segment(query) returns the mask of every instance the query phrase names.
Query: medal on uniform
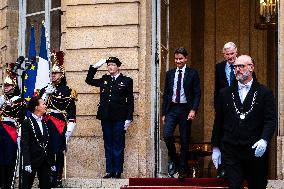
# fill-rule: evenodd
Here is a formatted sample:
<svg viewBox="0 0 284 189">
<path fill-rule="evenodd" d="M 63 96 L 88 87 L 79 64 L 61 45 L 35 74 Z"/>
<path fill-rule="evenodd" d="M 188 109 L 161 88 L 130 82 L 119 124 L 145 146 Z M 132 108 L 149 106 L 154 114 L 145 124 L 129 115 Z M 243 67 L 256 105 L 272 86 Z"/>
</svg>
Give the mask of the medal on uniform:
<svg viewBox="0 0 284 189">
<path fill-rule="evenodd" d="M 104 84 L 107 84 L 107 81 L 104 81 Z"/>
<path fill-rule="evenodd" d="M 245 119 L 245 115 L 244 114 L 240 114 L 240 119 L 243 119 L 241 120 Z"/>
</svg>

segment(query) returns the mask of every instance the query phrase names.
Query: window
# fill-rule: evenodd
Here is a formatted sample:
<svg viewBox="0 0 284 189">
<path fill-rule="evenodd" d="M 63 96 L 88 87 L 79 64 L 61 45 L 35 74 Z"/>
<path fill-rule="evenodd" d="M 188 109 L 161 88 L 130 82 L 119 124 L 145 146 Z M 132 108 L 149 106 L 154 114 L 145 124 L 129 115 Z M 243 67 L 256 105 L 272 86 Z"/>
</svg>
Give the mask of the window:
<svg viewBox="0 0 284 189">
<path fill-rule="evenodd" d="M 35 30 L 35 34 L 37 55 L 39 54 L 40 41 L 41 33 L 41 25 L 44 20 L 47 33 L 47 39 L 50 43 L 50 50 L 60 50 L 61 32 L 61 0 L 19 0 L 19 33 L 18 50 L 18 54 L 27 57 L 28 55 L 30 36 L 31 27 L 34 26 Z"/>
</svg>

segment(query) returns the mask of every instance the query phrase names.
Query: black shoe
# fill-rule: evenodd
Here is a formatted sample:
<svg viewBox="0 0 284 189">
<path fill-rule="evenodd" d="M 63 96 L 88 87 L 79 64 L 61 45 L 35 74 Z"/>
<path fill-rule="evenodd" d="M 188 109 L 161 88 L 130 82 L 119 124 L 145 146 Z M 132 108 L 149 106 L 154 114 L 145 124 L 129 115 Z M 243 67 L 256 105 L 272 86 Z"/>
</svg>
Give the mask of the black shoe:
<svg viewBox="0 0 284 189">
<path fill-rule="evenodd" d="M 102 178 L 106 179 L 115 177 L 114 176 L 114 173 L 106 173 L 106 175 Z"/>
<path fill-rule="evenodd" d="M 62 180 L 57 180 L 56 187 L 57 188 L 63 188 Z"/>
<path fill-rule="evenodd" d="M 114 174 L 114 178 L 121 178 L 121 173 L 118 172 Z"/>
<path fill-rule="evenodd" d="M 176 166 L 174 162 L 170 160 L 168 162 L 168 174 L 170 177 L 174 177 L 173 176 L 176 172 Z"/>
<path fill-rule="evenodd" d="M 188 175 L 187 171 L 182 171 L 184 170 L 180 171 L 179 172 L 179 176 L 178 177 L 179 179 L 183 179 L 188 177 Z"/>
</svg>

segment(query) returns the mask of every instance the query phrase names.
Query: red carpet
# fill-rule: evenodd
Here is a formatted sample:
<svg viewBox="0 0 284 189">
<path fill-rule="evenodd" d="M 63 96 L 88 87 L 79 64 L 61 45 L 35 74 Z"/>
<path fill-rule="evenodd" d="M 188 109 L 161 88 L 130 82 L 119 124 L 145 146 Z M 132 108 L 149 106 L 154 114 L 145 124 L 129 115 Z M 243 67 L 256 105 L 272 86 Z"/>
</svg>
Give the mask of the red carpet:
<svg viewBox="0 0 284 189">
<path fill-rule="evenodd" d="M 125 186 L 120 188 L 123 189 L 132 189 L 136 188 L 151 189 L 172 189 L 176 188 L 181 189 L 187 189 L 185 188 L 192 189 L 203 189 L 208 188 L 213 189 L 228 188 L 228 184 L 226 180 L 225 179 L 209 178 L 188 178 L 184 179 L 168 178 L 130 178 L 129 181 L 129 186 Z"/>
</svg>

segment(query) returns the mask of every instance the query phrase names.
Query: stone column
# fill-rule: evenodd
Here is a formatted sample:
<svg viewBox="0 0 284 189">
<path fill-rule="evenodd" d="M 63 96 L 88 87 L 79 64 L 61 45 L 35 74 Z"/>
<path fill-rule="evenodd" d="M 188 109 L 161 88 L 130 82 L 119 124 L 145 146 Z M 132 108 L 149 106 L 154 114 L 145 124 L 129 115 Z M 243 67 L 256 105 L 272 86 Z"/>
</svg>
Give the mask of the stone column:
<svg viewBox="0 0 284 189">
<path fill-rule="evenodd" d="M 279 3 L 279 27 L 278 38 L 279 36 L 278 43 L 278 73 L 278 118 L 277 149 L 277 179 L 283 179 L 284 167 L 283 165 L 284 161 L 284 131 L 284 127 L 283 129 L 284 123 L 284 115 L 283 117 L 284 111 L 284 73 L 284 67 L 283 63 L 284 59 L 284 52 L 283 54 L 284 46 L 284 27 L 283 29 L 284 23 L 284 15 L 283 13 L 284 9 L 284 5 L 283 3 Z"/>
</svg>

